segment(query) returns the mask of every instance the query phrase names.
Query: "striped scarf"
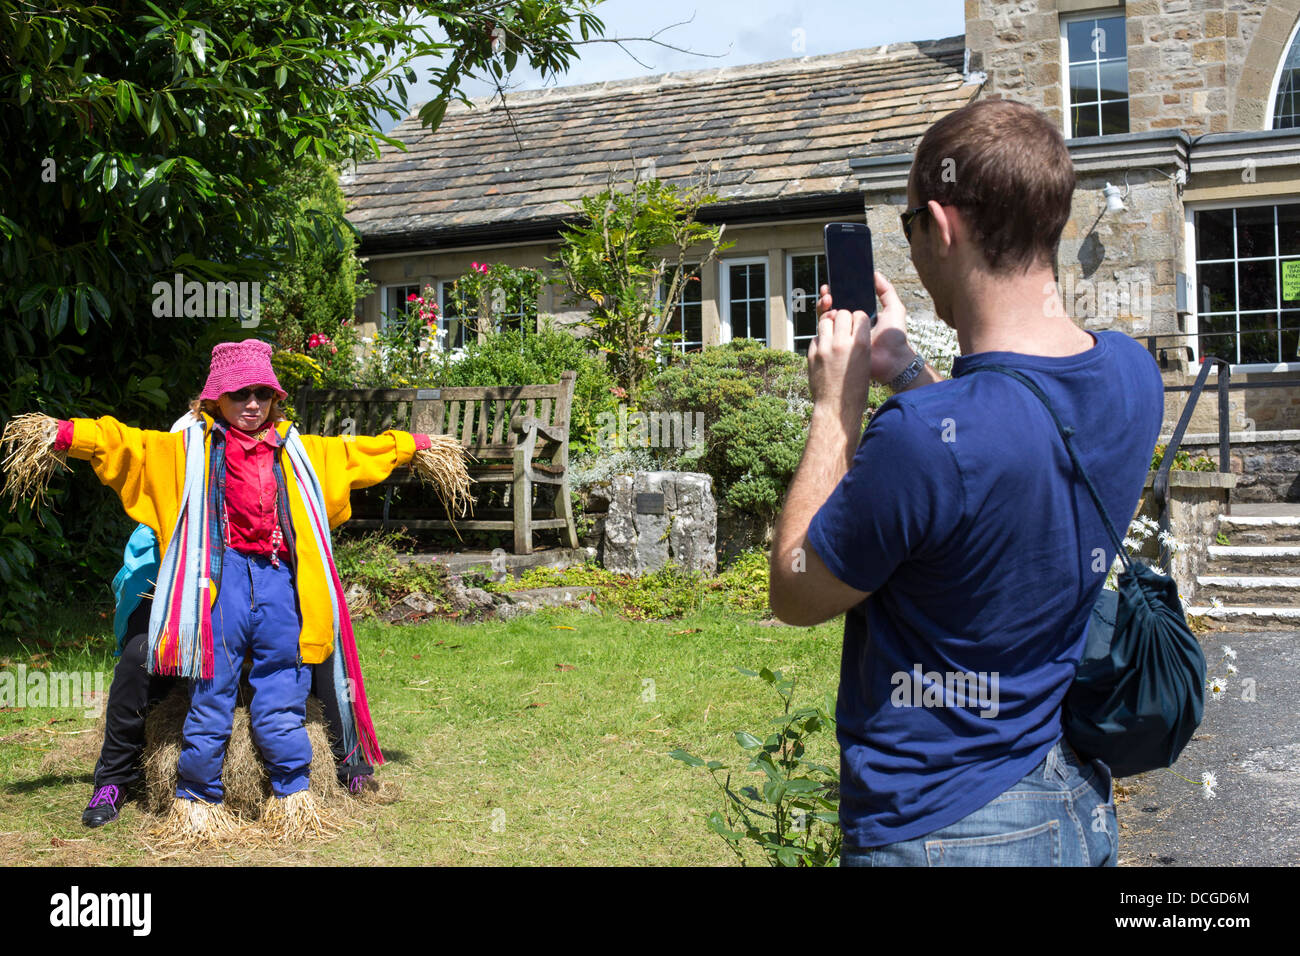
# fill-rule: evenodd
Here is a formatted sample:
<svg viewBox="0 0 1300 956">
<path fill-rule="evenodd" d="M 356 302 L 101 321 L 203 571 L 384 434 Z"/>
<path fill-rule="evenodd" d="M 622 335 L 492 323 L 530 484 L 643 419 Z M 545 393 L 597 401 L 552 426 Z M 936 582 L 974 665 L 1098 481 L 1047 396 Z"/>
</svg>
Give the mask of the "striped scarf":
<svg viewBox="0 0 1300 956">
<path fill-rule="evenodd" d="M 177 523 L 159 567 L 157 590 L 150 617 L 148 672 L 199 679 L 212 679 L 214 667 L 213 637 L 209 584 L 216 580 L 219 589 L 223 549 L 220 516 L 224 514 L 225 442 L 214 439 L 205 477 L 203 422 L 198 422 L 183 430 L 186 461 L 182 500 Z M 384 762 L 368 707 L 354 635 L 343 589 L 332 554 L 332 542 L 322 488 L 295 427 L 290 425 L 283 444 L 308 515 L 308 530 L 327 575 L 333 620 L 335 685 L 351 706 L 339 709 L 348 764 L 357 764 L 363 759 L 377 767 Z M 287 490 L 278 457 L 275 468 L 280 504 L 278 511 L 291 554 L 296 556 L 296 536 L 289 519 Z"/>
</svg>

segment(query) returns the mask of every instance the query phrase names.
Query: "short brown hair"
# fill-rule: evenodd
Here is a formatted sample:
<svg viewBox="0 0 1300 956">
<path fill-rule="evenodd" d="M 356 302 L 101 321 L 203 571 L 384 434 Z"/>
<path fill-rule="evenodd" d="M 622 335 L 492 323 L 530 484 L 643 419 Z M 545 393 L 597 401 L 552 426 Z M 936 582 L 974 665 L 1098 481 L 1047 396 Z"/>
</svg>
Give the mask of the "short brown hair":
<svg viewBox="0 0 1300 956">
<path fill-rule="evenodd" d="M 1041 113 L 1025 104 L 999 99 L 976 101 L 943 117 L 927 131 L 917 148 L 911 173 L 920 205 L 932 200 L 960 207 L 991 270 L 998 273 L 1025 272 L 1038 263 L 1055 266 L 1061 234 L 1070 214 L 1071 198 L 1077 180 L 1062 132 Z M 923 215 L 918 224 L 928 228 Z"/>
</svg>

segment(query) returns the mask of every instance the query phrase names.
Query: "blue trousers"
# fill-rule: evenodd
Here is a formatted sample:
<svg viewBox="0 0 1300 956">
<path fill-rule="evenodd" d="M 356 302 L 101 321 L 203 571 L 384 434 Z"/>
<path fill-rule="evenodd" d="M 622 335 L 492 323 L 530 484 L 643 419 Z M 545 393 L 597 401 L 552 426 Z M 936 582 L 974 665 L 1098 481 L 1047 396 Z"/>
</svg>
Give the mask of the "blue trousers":
<svg viewBox="0 0 1300 956">
<path fill-rule="evenodd" d="M 1062 737 L 1039 765 L 1005 792 L 958 822 L 917 838 L 873 848 L 842 847 L 840 866 L 1116 866 L 1118 851 L 1118 832 L 1110 771 L 1102 761 L 1084 761 Z"/>
<path fill-rule="evenodd" d="M 268 557 L 244 554 L 226 547 L 218 598 L 212 610 L 214 641 L 214 678 L 193 682 L 190 709 L 184 724 L 182 752 L 178 764 L 177 797 L 215 803 L 223 800 L 222 768 L 232 725 L 241 670 L 247 651 L 252 651 L 250 719 L 252 739 L 264 760 L 274 794 L 281 798 L 308 787 L 312 749 L 305 725 L 306 700 L 311 686 L 312 667 L 299 662 L 300 619 L 296 607 L 293 577 L 287 561 L 274 568 Z"/>
</svg>

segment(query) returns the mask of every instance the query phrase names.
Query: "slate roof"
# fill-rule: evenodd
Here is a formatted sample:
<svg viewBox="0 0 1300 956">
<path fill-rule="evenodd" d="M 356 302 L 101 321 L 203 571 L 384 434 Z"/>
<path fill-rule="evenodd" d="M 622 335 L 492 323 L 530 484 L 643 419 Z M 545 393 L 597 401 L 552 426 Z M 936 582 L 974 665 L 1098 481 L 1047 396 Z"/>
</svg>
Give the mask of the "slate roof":
<svg viewBox="0 0 1300 956">
<path fill-rule="evenodd" d="M 493 241 L 531 241 L 553 237 L 560 222 L 575 215 L 568 203 L 605 188 L 611 163 L 622 180 L 650 157 L 660 179 L 686 181 L 700 164 L 716 164 L 715 183 L 723 201 L 708 210 L 710 220 L 765 217 L 855 202 L 856 184 L 848 159 L 910 151 L 931 123 L 973 99 L 980 87 L 963 82 L 964 36 L 758 64 L 507 94 L 513 128 L 500 104 L 451 105 L 439 129 L 429 134 L 414 111 L 389 134 L 408 146 L 408 153 L 386 145 L 379 159 L 362 164 L 342 181 L 352 205 L 347 217 L 363 232 L 362 254 Z"/>
</svg>

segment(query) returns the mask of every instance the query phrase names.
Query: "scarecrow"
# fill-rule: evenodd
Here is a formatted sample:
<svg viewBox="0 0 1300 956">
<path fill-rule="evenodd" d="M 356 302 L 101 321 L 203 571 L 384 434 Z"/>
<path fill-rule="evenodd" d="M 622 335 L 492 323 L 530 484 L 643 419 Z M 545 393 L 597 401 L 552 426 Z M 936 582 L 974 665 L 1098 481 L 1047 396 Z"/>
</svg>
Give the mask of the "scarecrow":
<svg viewBox="0 0 1300 956">
<path fill-rule="evenodd" d="M 351 517 L 350 491 L 378 483 L 404 464 L 433 486 L 451 513 L 471 502 L 463 449 L 454 438 L 389 430 L 380 435 L 339 438 L 303 435 L 278 411 L 286 395 L 271 366 L 271 345 L 250 339 L 214 346 L 208 379 L 191 408 L 195 422 L 173 433 L 133 429 L 110 417 L 61 421 L 38 414 L 17 416 L 5 430 L 9 494 L 40 502 L 53 472 L 70 457 L 88 460 L 99 479 L 117 493 L 128 515 L 154 532 L 161 557 L 148 628 L 147 673 L 188 678 L 193 681 L 167 831 L 177 835 L 212 836 L 235 831 L 237 822 L 223 806 L 222 770 L 245 654 L 252 654 L 250 733 L 264 760 L 273 792 L 262 815 L 291 833 L 320 827 L 319 810 L 308 786 L 312 749 L 304 723 L 313 667 L 333 658 L 336 686 L 345 687 L 350 719 L 342 729 L 347 756 L 378 766 L 384 763 L 370 716 L 346 602 L 333 557 L 330 530 Z"/>
</svg>

